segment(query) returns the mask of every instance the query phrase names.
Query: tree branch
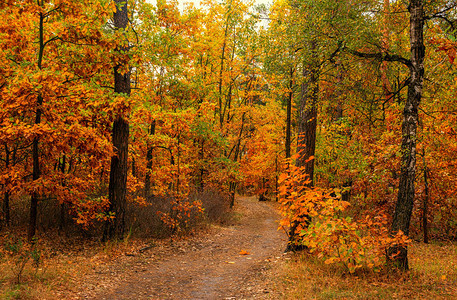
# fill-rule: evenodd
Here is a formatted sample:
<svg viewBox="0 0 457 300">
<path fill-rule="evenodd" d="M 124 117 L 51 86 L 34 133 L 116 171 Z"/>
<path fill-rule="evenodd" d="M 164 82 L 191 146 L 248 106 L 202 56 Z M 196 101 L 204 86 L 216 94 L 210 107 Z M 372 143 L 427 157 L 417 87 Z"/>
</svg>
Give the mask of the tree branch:
<svg viewBox="0 0 457 300">
<path fill-rule="evenodd" d="M 348 48 L 344 48 L 344 50 L 353 55 L 356 56 L 369 59 L 372 59 L 380 61 L 399 62 L 403 64 L 409 68 L 412 68 L 412 64 L 410 60 L 398 55 L 393 55 L 386 53 L 367 53 L 354 50 Z"/>
</svg>

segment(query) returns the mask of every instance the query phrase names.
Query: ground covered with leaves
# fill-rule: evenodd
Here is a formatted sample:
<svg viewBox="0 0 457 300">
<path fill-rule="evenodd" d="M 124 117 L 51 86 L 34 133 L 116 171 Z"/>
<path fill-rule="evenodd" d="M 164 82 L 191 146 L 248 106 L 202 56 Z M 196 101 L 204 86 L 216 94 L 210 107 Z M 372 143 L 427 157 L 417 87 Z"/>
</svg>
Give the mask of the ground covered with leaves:
<svg viewBox="0 0 457 300">
<path fill-rule="evenodd" d="M 277 230 L 278 212 L 269 204 L 257 201 L 254 197 L 240 197 L 237 201 L 233 221 L 227 226 L 213 226 L 187 237 L 173 240 L 133 240 L 117 243 L 105 244 L 84 242 L 79 248 L 75 240 L 71 249 L 56 249 L 42 259 L 41 265 L 35 268 L 31 259 L 26 265 L 21 275 L 21 284 L 15 284 L 17 267 L 10 261 L 1 265 L 5 271 L 2 281 L 2 298 L 39 299 L 216 299 L 276 298 L 280 296 L 272 289 L 274 277 L 271 273 L 279 270 L 278 265 L 284 262 L 286 256 L 283 252 L 286 246 L 287 238 L 283 232 Z"/>
<path fill-rule="evenodd" d="M 41 236 L 34 250 L 6 235 L 2 237 L 4 243 L 0 266 L 0 299 L 7 299 L 457 299 L 457 244 L 449 242 L 435 242 L 428 244 L 414 242 L 409 246 L 411 271 L 402 274 L 383 271 L 378 272 L 359 270 L 352 275 L 344 266 L 326 264 L 309 253 L 283 254 L 287 239 L 285 233 L 277 230 L 279 216 L 273 204 L 258 201 L 253 197 L 239 197 L 237 201 L 232 220 L 224 225 L 212 225 L 183 237 L 168 239 L 128 239 L 122 242 L 102 243 L 96 240 L 62 237 L 58 235 Z"/>
</svg>

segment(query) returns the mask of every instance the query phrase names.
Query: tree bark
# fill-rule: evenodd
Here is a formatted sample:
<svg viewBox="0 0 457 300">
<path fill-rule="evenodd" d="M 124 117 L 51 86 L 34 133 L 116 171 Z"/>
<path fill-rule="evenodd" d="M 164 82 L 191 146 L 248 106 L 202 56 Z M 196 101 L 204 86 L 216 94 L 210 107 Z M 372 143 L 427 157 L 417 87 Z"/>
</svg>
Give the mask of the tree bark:
<svg viewBox="0 0 457 300">
<path fill-rule="evenodd" d="M 425 149 L 423 152 L 424 173 L 424 177 L 425 193 L 423 201 L 423 212 L 422 216 L 423 234 L 424 243 L 428 243 L 428 214 L 429 193 L 428 174 L 428 170 L 425 158 Z"/>
<path fill-rule="evenodd" d="M 317 63 L 316 43 L 314 40 L 311 44 L 311 50 L 313 53 L 313 61 L 309 67 L 310 68 L 304 70 L 305 81 L 302 85 L 302 89 L 299 106 L 298 127 L 297 150 L 299 156 L 296 161 L 296 167 L 305 167 L 305 171 L 309 176 L 311 182 L 308 186 L 314 186 L 314 159 L 308 159 L 315 155 L 317 120 L 317 107 L 319 87 L 318 81 L 319 79 L 319 73 Z"/>
<path fill-rule="evenodd" d="M 411 0 L 408 8 L 410 13 L 410 38 L 411 52 L 410 81 L 408 87 L 407 97 L 403 113 L 402 136 L 401 153 L 402 151 L 401 164 L 401 170 L 398 194 L 391 230 L 391 234 L 394 235 L 401 231 L 407 236 L 409 233 L 410 224 L 415 194 L 416 148 L 418 116 L 418 110 L 422 95 L 424 72 L 424 67 L 423 63 L 425 55 L 425 49 L 423 36 L 424 24 L 424 0 Z M 395 246 L 388 249 L 388 255 L 391 263 L 396 267 L 405 270 L 409 268 L 408 264 L 407 247 Z M 398 254 L 393 257 L 390 256 L 394 254 Z"/>
<path fill-rule="evenodd" d="M 226 13 L 227 16 L 226 21 L 224 32 L 224 38 L 223 42 L 221 55 L 220 60 L 220 66 L 219 75 L 218 90 L 219 94 L 218 96 L 218 100 L 219 120 L 221 130 L 223 128 L 224 116 L 223 106 L 222 99 L 223 95 L 222 91 L 223 83 L 223 73 L 224 69 L 225 53 L 227 45 L 228 34 L 229 30 L 229 21 L 231 16 L 232 2 L 230 2 L 228 9 Z"/>
<path fill-rule="evenodd" d="M 204 191 L 204 171 L 205 171 L 203 167 L 204 157 L 204 144 L 205 140 L 203 139 L 202 138 L 199 153 L 200 160 L 202 165 L 200 167 L 200 174 L 199 185 L 199 189 L 201 193 Z"/>
<path fill-rule="evenodd" d="M 290 89 L 287 100 L 287 104 L 286 123 L 286 133 L 285 148 L 285 152 L 286 158 L 290 158 L 291 156 L 291 119 L 292 111 L 293 89 L 293 76 L 294 70 L 292 67 L 290 68 L 289 89 Z"/>
<path fill-rule="evenodd" d="M 309 159 L 315 154 L 317 119 L 317 109 L 319 86 L 319 72 L 316 41 L 312 41 L 311 44 L 312 57 L 309 66 L 303 71 L 304 81 L 301 88 L 302 88 L 299 106 L 298 125 L 297 152 L 299 155 L 296 161 L 296 167 L 305 167 L 305 171 L 311 181 L 308 183 L 303 182 L 301 185 L 311 187 L 314 185 L 314 159 Z M 298 234 L 297 229 L 300 224 L 294 221 L 289 231 L 289 242 L 286 251 L 295 251 L 303 249 L 304 246 L 296 245 L 295 241 Z M 302 215 L 301 217 L 305 218 L 308 225 L 310 221 L 310 216 Z"/>
<path fill-rule="evenodd" d="M 114 213 L 114 218 L 107 221 L 104 234 L 104 239 L 112 239 L 114 238 L 123 239 L 125 228 L 125 219 L 127 183 L 128 159 L 128 149 L 129 127 L 128 121 L 119 113 L 113 123 L 112 138 L 113 145 L 117 153 L 111 158 L 111 164 L 109 186 L 109 213 Z M 119 70 L 123 65 L 118 65 L 114 67 L 115 93 L 121 93 L 129 96 L 131 91 L 130 82 L 130 70 L 123 75 Z M 128 0 L 115 0 L 116 6 L 117 7 L 113 17 L 114 25 L 116 29 L 126 29 L 128 22 Z M 128 52 L 128 44 L 119 47 L 118 52 Z"/>
<path fill-rule="evenodd" d="M 34 190 L 31 194 L 29 217 L 28 237 L 28 241 L 31 242 L 35 236 L 36 230 L 37 215 L 39 194 Z M 39 148 L 39 136 L 34 136 L 32 144 L 32 180 L 35 181 L 39 179 L 41 175 L 40 165 Z M 42 11 L 39 16 L 40 16 L 39 25 L 39 39 L 38 62 L 37 60 L 38 69 L 41 70 L 42 66 L 43 57 L 45 44 L 44 39 L 44 23 L 45 15 Z M 42 94 L 39 94 L 37 97 L 35 119 L 35 124 L 40 124 L 41 121 L 43 98 Z"/>
<path fill-rule="evenodd" d="M 9 205 L 10 199 L 10 193 L 6 185 L 4 187 L 4 194 L 2 210 L 2 216 L 3 220 L 2 224 L 0 224 L 0 230 L 2 225 L 4 224 L 7 228 L 10 224 L 10 209 Z M 11 152 L 8 147 L 6 143 L 5 142 L 4 148 L 5 146 L 5 168 L 8 170 L 10 166 L 10 156 Z"/>
<path fill-rule="evenodd" d="M 384 22 L 382 32 L 383 36 L 382 41 L 382 47 L 385 52 L 388 52 L 390 46 L 389 39 L 390 34 L 388 26 L 389 22 L 390 6 L 390 0 L 384 0 L 384 7 L 383 5 L 384 13 Z M 384 96 L 387 102 L 391 97 L 392 92 L 391 86 L 388 77 L 388 73 L 387 75 L 388 70 L 387 61 L 382 61 L 380 69 L 381 73 L 382 84 Z"/>
<path fill-rule="evenodd" d="M 152 166 L 152 159 L 153 145 L 148 145 L 146 156 L 147 163 L 146 168 L 145 185 L 144 194 L 144 198 L 145 196 L 146 200 L 150 193 L 150 188 L 151 184 L 150 182 L 151 178 Z M 149 134 L 152 136 L 155 135 L 155 130 L 156 122 L 154 119 L 151 123 Z"/>
<path fill-rule="evenodd" d="M 240 151 L 240 147 L 244 128 L 245 118 L 246 112 L 243 112 L 242 117 L 242 121 L 240 130 L 234 154 L 234 162 L 237 162 L 239 157 Z M 230 204 L 230 208 L 233 208 L 235 203 L 235 195 L 237 186 L 237 182 L 232 180 L 229 184 L 229 190 Z"/>
</svg>

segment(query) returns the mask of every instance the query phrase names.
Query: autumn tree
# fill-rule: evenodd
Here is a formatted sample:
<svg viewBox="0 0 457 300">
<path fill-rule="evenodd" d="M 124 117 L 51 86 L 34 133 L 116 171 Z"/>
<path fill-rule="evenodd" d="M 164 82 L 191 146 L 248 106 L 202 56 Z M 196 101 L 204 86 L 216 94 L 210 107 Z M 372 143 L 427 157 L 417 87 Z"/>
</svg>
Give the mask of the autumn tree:
<svg viewBox="0 0 457 300">
<path fill-rule="evenodd" d="M 2 29 L 1 55 L 5 58 L 2 66 L 1 79 L 3 86 L 1 90 L 2 120 L 3 124 L 1 137 L 4 147 L 3 160 L 10 167 L 2 171 L 2 181 L 5 197 L 4 208 L 10 200 L 18 201 L 26 195 L 30 195 L 30 204 L 28 236 L 29 241 L 35 236 L 38 210 L 41 202 L 55 200 L 60 203 L 69 203 L 74 217 L 83 223 L 96 217 L 96 212 L 102 201 L 92 201 L 89 194 L 97 183 L 91 175 L 104 165 L 112 149 L 106 143 L 105 119 L 95 113 L 106 108 L 103 93 L 99 86 L 102 70 L 110 63 L 101 54 L 110 41 L 102 34 L 102 25 L 106 20 L 111 5 L 106 1 L 94 1 L 84 4 L 77 1 L 60 1 L 12 2 L 2 8 L 2 15 L 7 16 L 0 25 Z M 93 167 L 91 173 L 81 167 L 83 163 Z M 88 12 L 87 7 L 90 3 L 92 12 Z M 87 209 L 78 209 L 85 206 Z"/>
<path fill-rule="evenodd" d="M 408 59 L 396 54 L 389 54 L 388 52 L 374 53 L 368 53 L 351 50 L 349 52 L 360 57 L 376 59 L 383 61 L 395 61 L 404 64 L 409 70 L 409 76 L 407 80 L 407 84 L 408 89 L 403 111 L 401 150 L 400 173 L 398 193 L 391 230 L 392 234 L 399 232 L 409 235 L 415 195 L 417 139 L 418 139 L 419 108 L 423 94 L 424 74 L 424 60 L 425 56 L 424 33 L 425 24 L 426 20 L 434 16 L 427 16 L 426 11 L 426 7 L 424 1 L 410 1 L 407 7 L 409 14 L 409 38 L 410 58 Z M 403 247 L 392 247 L 387 254 L 392 256 L 393 263 L 398 267 L 402 269 L 408 269 L 408 264 L 407 249 Z M 438 9 L 437 15 L 442 11 L 448 11 L 456 5 L 452 3 L 447 3 Z M 427 8 L 432 9 L 431 5 Z"/>
<path fill-rule="evenodd" d="M 109 186 L 109 208 L 108 212 L 114 214 L 114 218 L 107 221 L 105 232 L 104 234 L 106 238 L 111 239 L 115 238 L 122 239 L 124 235 L 127 185 L 128 157 L 129 125 L 127 118 L 122 112 L 118 112 L 113 123 L 112 136 L 112 142 L 116 152 L 111 160 L 111 164 Z M 131 89 L 130 76 L 130 71 L 127 58 L 130 45 L 126 33 L 129 21 L 128 10 L 128 1 L 115 0 L 116 10 L 113 16 L 113 21 L 114 29 L 118 34 L 122 41 L 116 50 L 123 55 L 114 67 L 114 89 L 115 95 L 122 98 L 130 96 Z"/>
</svg>

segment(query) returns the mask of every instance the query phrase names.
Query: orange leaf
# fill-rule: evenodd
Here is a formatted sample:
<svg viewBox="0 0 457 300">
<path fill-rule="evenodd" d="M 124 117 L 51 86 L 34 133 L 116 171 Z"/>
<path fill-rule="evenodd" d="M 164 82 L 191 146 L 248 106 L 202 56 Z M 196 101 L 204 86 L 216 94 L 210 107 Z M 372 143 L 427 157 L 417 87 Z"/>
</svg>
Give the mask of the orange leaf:
<svg viewBox="0 0 457 300">
<path fill-rule="evenodd" d="M 307 163 L 308 162 L 314 159 L 314 156 L 310 156 L 305 162 Z"/>
</svg>

